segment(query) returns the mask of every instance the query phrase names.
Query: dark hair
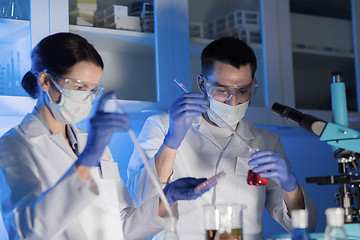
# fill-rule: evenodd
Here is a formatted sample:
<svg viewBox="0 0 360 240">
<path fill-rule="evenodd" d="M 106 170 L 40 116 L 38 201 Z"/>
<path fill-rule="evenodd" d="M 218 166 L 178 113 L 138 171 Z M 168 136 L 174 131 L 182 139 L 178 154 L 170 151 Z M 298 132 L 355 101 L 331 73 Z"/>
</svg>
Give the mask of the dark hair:
<svg viewBox="0 0 360 240">
<path fill-rule="evenodd" d="M 254 52 L 246 43 L 241 40 L 237 38 L 231 37 L 224 37 L 213 41 L 204 48 L 201 55 L 202 73 L 206 76 L 213 70 L 213 66 L 215 61 L 219 61 L 223 63 L 227 63 L 237 68 L 239 68 L 250 63 L 252 74 L 253 79 L 257 68 L 257 60 Z"/>
<path fill-rule="evenodd" d="M 77 63 L 81 61 L 88 61 L 103 69 L 104 65 L 101 57 L 94 47 L 84 38 L 78 35 L 71 33 L 58 33 L 46 37 L 39 42 L 33 50 L 31 55 L 32 65 L 31 70 L 25 74 L 22 80 L 22 86 L 31 97 L 36 99 L 38 97 L 40 89 L 37 83 L 37 77 L 40 72 L 46 70 L 60 76 L 68 74 L 71 68 Z"/>
</svg>

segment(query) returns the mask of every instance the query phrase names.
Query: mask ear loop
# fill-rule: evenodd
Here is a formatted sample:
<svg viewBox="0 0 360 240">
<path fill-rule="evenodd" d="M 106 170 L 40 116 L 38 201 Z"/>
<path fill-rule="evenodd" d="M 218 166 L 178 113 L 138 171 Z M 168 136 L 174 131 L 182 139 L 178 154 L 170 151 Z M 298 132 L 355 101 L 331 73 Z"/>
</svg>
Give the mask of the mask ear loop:
<svg viewBox="0 0 360 240">
<path fill-rule="evenodd" d="M 254 97 L 256 94 L 258 85 L 257 82 L 256 77 L 254 77 L 252 86 L 251 95 L 250 99 Z"/>
<path fill-rule="evenodd" d="M 58 92 L 59 90 L 60 96 L 59 102 L 61 102 L 62 94 L 63 94 L 62 91 L 61 87 L 57 85 L 56 81 L 53 78 L 48 72 L 46 68 L 44 71 L 49 79 L 50 79 L 50 86 L 54 86 L 55 87 Z M 50 87 L 46 92 L 46 94 L 50 102 L 56 103 L 58 102 L 55 102 L 50 96 L 49 91 Z M 45 98 L 44 101 L 46 102 Z"/>
</svg>

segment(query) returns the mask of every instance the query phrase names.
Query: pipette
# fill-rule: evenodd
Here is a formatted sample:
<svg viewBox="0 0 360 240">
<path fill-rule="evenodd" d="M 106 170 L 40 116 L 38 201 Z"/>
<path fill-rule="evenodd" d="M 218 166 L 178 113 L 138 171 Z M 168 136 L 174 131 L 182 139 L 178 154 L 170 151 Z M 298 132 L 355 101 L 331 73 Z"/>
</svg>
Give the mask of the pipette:
<svg viewBox="0 0 360 240">
<path fill-rule="evenodd" d="M 131 128 L 127 131 L 135 147 L 138 151 L 140 155 L 142 161 L 149 175 L 151 180 L 159 194 L 162 201 L 164 205 L 166 210 L 168 213 L 170 217 L 174 217 L 174 215 L 172 211 L 169 203 L 161 187 L 157 177 L 156 176 L 151 168 L 147 158 L 140 144 L 139 143 L 137 138 L 133 130 Z M 116 105 L 116 111 L 120 113 L 124 113 L 120 104 L 117 100 L 115 94 L 112 97 Z"/>
<path fill-rule="evenodd" d="M 219 179 L 225 176 L 225 172 L 223 171 L 220 172 L 213 176 L 201 183 L 197 185 L 194 189 L 195 193 L 199 193 L 201 191 L 205 188 L 215 185 Z"/>
<path fill-rule="evenodd" d="M 255 153 L 257 150 L 250 145 L 249 142 L 238 133 L 218 115 L 208 106 L 206 105 L 202 105 L 202 107 L 203 107 L 209 112 L 217 119 L 227 128 L 244 143 L 249 149 L 251 153 Z M 175 77 L 174 79 L 175 83 L 187 93 L 190 93 L 190 91 L 186 89 L 186 87 L 180 82 Z"/>
</svg>

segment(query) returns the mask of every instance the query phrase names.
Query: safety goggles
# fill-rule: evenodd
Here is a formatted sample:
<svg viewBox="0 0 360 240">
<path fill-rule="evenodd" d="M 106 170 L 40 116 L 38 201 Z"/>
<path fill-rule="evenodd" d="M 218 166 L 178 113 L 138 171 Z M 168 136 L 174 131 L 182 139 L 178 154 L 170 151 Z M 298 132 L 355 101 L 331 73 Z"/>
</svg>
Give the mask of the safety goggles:
<svg viewBox="0 0 360 240">
<path fill-rule="evenodd" d="M 232 97 L 236 97 L 234 98 L 241 103 L 249 101 L 255 94 L 257 89 L 257 82 L 255 77 L 254 77 L 251 83 L 247 85 L 241 85 L 225 86 L 218 84 L 211 84 L 208 82 L 206 78 L 205 79 L 205 86 L 207 94 L 213 99 L 220 102 L 225 102 L 229 101 Z"/>
<path fill-rule="evenodd" d="M 104 89 L 101 85 L 80 80 L 76 80 L 68 78 L 64 78 L 56 75 L 56 74 L 45 71 L 46 72 L 57 89 L 63 94 L 65 88 L 67 90 L 72 90 L 88 92 L 88 94 L 84 94 L 84 99 L 82 100 L 86 100 L 89 97 L 93 100 L 100 97 L 104 90 Z M 55 81 L 55 80 L 59 80 L 60 81 Z"/>
</svg>

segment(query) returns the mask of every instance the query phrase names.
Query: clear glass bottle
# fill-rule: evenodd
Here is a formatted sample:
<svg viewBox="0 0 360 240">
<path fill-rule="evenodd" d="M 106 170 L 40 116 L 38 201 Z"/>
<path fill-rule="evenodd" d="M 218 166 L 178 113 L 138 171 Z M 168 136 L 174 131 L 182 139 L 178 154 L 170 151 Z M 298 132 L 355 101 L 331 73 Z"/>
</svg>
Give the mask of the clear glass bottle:
<svg viewBox="0 0 360 240">
<path fill-rule="evenodd" d="M 299 210 L 294 210 L 291 212 L 292 222 L 293 231 L 292 234 L 292 240 L 310 240 L 310 237 L 308 231 L 308 213 L 306 209 L 297 209 Z"/>
<path fill-rule="evenodd" d="M 325 240 L 343 240 L 347 239 L 347 235 L 344 228 L 344 209 L 342 208 L 329 208 L 325 210 L 325 212 L 327 221 L 327 225 L 325 230 L 324 239 Z"/>
<path fill-rule="evenodd" d="M 179 237 L 176 230 L 176 218 L 174 218 L 168 217 L 170 218 L 166 218 L 165 221 L 164 232 L 161 238 L 161 240 L 179 240 Z"/>
</svg>

